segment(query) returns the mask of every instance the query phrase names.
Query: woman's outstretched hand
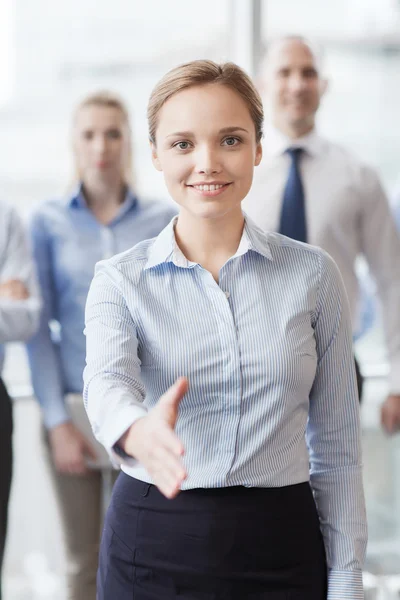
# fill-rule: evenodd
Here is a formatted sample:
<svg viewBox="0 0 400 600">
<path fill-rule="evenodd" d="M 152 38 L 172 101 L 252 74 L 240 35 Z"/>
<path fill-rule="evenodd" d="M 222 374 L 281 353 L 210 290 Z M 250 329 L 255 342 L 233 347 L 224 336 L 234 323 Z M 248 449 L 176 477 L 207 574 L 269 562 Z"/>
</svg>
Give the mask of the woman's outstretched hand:
<svg viewBox="0 0 400 600">
<path fill-rule="evenodd" d="M 119 445 L 130 455 L 137 459 L 146 469 L 161 492 L 168 498 L 173 498 L 179 493 L 181 485 L 187 474 L 182 462 L 184 451 L 183 445 L 176 435 L 174 430 L 178 415 L 179 404 L 188 389 L 188 380 L 182 376 L 167 391 L 159 400 L 156 406 L 151 410 L 147 416 L 139 419 L 135 422 L 119 441 Z"/>
</svg>

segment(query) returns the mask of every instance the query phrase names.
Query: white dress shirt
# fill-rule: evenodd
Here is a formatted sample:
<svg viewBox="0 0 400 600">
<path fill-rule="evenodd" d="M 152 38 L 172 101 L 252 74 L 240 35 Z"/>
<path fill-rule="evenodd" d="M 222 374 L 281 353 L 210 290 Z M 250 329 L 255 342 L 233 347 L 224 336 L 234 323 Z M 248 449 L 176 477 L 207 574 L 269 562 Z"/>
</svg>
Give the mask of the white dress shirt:
<svg viewBox="0 0 400 600">
<path fill-rule="evenodd" d="M 300 168 L 305 196 L 308 242 L 324 249 L 334 258 L 341 272 L 349 299 L 354 332 L 358 329 L 360 303 L 358 282 L 355 270 L 355 260 L 360 255 L 364 255 L 375 280 L 383 308 L 384 324 L 391 370 L 390 381 L 390 392 L 400 393 L 400 241 L 384 190 L 375 171 L 361 162 L 344 148 L 319 136 L 315 130 L 303 137 L 293 141 L 271 127 L 265 134 L 263 160 L 256 172 L 252 189 L 243 204 L 244 209 L 262 229 L 273 231 L 278 230 L 282 199 L 290 164 L 290 158 L 284 151 L 290 147 L 302 147 L 305 151 L 301 157 Z"/>
<path fill-rule="evenodd" d="M 0 202 L 0 284 L 14 279 L 20 281 L 27 287 L 29 298 L 22 300 L 16 300 L 0 296 L 0 345 L 9 342 L 24 341 L 30 338 L 38 327 L 40 307 L 38 288 L 34 274 L 33 263 L 31 259 L 23 226 L 15 210 L 6 204 Z M 4 348 L 0 346 L 0 373 L 3 364 L 4 356 Z"/>
<path fill-rule="evenodd" d="M 181 374 L 188 377 L 190 387 L 180 404 L 176 431 L 185 448 L 184 460 L 188 475 L 181 489 L 240 486 L 253 487 L 281 487 L 309 481 L 314 493 L 326 547 L 329 572 L 329 600 L 362 598 L 361 574 L 366 544 L 366 526 L 361 465 L 359 406 L 356 387 L 349 308 L 340 274 L 332 259 L 322 250 L 274 233 L 266 234 L 247 219 L 238 250 L 219 271 L 219 284 L 201 265 L 187 260 L 177 246 L 172 222 L 156 239 L 144 241 L 128 251 L 98 264 L 88 296 L 86 310 L 87 364 L 84 375 L 84 401 L 95 435 L 111 453 L 115 443 L 133 422 L 146 414 Z M 144 467 L 133 459 L 120 459 L 124 472 L 138 479 L 152 482 Z"/>
</svg>

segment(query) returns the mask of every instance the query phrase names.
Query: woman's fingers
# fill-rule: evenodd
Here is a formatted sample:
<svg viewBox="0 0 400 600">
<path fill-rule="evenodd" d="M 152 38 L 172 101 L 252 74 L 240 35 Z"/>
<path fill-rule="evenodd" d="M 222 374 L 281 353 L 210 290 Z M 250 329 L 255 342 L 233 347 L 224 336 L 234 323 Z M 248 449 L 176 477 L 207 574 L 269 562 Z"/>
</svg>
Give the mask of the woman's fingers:
<svg viewBox="0 0 400 600">
<path fill-rule="evenodd" d="M 160 446 L 155 450 L 151 467 L 154 472 L 164 472 L 177 480 L 181 482 L 186 478 L 186 471 L 182 463 L 181 459 L 177 457 L 166 448 Z"/>
<path fill-rule="evenodd" d="M 157 486 L 163 494 L 170 498 L 175 497 L 180 491 L 181 486 L 183 479 L 179 477 L 179 478 L 173 473 L 167 469 L 163 469 L 154 476 L 154 480 Z"/>
<path fill-rule="evenodd" d="M 163 494 L 170 498 L 175 496 L 179 491 L 181 485 L 187 475 L 186 471 L 182 463 L 181 459 L 168 448 L 160 445 L 153 449 L 152 455 L 149 466 L 149 472 L 157 486 Z"/>
<path fill-rule="evenodd" d="M 174 430 L 163 424 L 158 430 L 157 433 L 157 446 L 162 447 L 168 450 L 173 454 L 178 457 L 182 456 L 184 454 L 184 450 L 183 445 L 175 433 Z"/>
</svg>

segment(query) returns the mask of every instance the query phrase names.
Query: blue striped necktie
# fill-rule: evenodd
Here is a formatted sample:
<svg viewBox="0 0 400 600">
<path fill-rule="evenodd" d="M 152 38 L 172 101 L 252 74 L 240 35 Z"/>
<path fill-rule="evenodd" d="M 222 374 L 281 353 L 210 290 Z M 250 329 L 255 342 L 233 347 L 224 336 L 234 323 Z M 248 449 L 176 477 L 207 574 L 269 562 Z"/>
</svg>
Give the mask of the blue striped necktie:
<svg viewBox="0 0 400 600">
<path fill-rule="evenodd" d="M 299 163 L 303 152 L 303 148 L 290 148 L 286 151 L 289 155 L 291 160 L 286 185 L 284 191 L 280 219 L 280 225 L 279 230 L 282 234 L 298 241 L 307 242 L 307 229 L 305 209 L 305 202 L 304 191 L 299 167 Z"/>
</svg>

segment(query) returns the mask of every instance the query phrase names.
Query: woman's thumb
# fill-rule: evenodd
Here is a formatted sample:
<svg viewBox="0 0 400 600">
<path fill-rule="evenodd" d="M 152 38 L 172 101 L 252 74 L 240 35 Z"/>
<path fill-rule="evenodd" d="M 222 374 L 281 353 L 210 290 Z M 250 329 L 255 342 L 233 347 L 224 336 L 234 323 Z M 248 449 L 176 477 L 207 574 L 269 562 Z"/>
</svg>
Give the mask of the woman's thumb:
<svg viewBox="0 0 400 600">
<path fill-rule="evenodd" d="M 176 381 L 161 398 L 159 402 L 158 409 L 164 413 L 164 418 L 174 427 L 177 417 L 179 404 L 186 393 L 188 389 L 188 380 L 184 377 L 179 377 Z"/>
</svg>

